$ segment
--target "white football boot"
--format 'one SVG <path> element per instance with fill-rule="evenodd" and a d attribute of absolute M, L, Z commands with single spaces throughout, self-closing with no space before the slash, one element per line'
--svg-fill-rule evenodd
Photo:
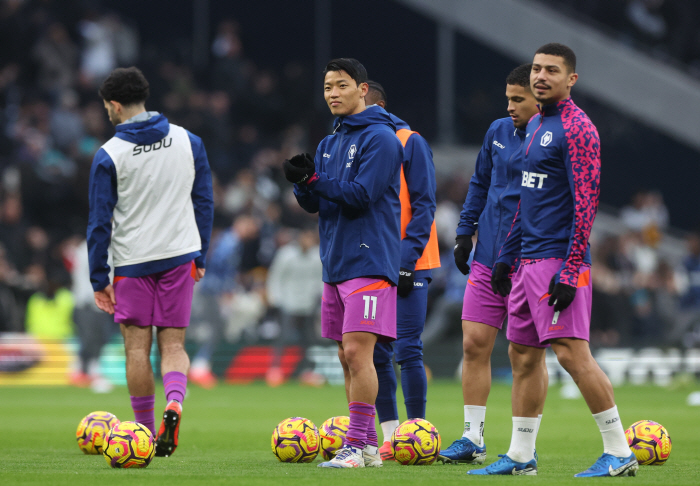
<path fill-rule="evenodd" d="M 364 460 L 364 467 L 383 467 L 381 456 L 378 447 L 369 445 L 366 445 L 362 452 Z"/>
<path fill-rule="evenodd" d="M 331 468 L 350 468 L 365 467 L 365 461 L 362 450 L 348 445 L 346 445 L 339 449 L 335 457 L 329 461 L 318 464 L 318 467 Z"/>

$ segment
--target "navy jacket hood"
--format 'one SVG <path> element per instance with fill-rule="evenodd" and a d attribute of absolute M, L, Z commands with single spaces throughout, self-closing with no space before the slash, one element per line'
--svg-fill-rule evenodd
<path fill-rule="evenodd" d="M 388 126 L 395 132 L 397 127 L 389 113 L 378 105 L 372 105 L 358 114 L 336 118 L 334 125 L 336 132 L 344 128 L 348 131 L 365 128 L 371 125 L 379 125 L 383 124 Z"/>
<path fill-rule="evenodd" d="M 160 114 L 145 121 L 117 125 L 115 136 L 123 140 L 139 145 L 150 145 L 163 139 L 169 132 L 170 128 L 168 119 L 164 115 Z"/>

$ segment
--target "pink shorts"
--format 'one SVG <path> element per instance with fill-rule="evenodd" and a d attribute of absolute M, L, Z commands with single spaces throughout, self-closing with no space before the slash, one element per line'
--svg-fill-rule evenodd
<path fill-rule="evenodd" d="M 196 269 L 193 262 L 190 262 L 165 271 L 141 277 L 115 277 L 113 284 L 116 302 L 114 318 L 115 322 L 140 326 L 176 327 L 180 328 L 189 326 Z"/>
<path fill-rule="evenodd" d="M 374 278 L 356 278 L 336 284 L 324 283 L 324 287 L 322 299 L 322 336 L 340 342 L 344 333 L 351 332 L 369 332 L 377 335 L 378 342 L 389 342 L 396 339 L 396 324 L 397 292 L 396 287 L 386 280 Z"/>
<path fill-rule="evenodd" d="M 490 281 L 491 279 L 491 269 L 481 263 L 473 262 L 465 291 L 463 303 L 462 320 L 481 323 L 501 329 L 507 313 L 509 299 L 493 292 Z"/>
<path fill-rule="evenodd" d="M 547 259 L 531 263 L 521 265 L 513 279 L 513 286 L 510 294 L 507 333 L 508 340 L 517 344 L 536 347 L 547 347 L 549 339 L 562 338 L 576 338 L 589 341 L 592 297 L 592 285 L 589 266 L 581 266 L 575 298 L 571 304 L 555 318 L 553 307 L 548 305 L 549 295 L 549 284 L 553 275 L 560 271 L 562 259 Z"/>

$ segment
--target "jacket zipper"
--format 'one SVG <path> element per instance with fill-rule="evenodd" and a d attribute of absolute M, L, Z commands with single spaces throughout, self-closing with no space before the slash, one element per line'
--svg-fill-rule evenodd
<path fill-rule="evenodd" d="M 342 145 L 344 134 L 341 130 L 339 142 L 337 146 L 338 150 L 336 157 L 341 157 L 340 154 L 342 149 Z M 329 241 L 329 252 L 331 251 L 335 237 L 335 231 L 331 231 L 331 237 Z M 339 165 L 337 162 L 334 167 L 335 169 L 334 177 L 339 178 Z M 339 210 L 337 215 L 336 226 L 337 228 L 339 221 L 341 212 Z M 342 128 L 342 125 L 337 128 Z M 334 276 L 330 278 L 333 280 Z M 340 164 L 342 166 L 342 160 Z"/>
<path fill-rule="evenodd" d="M 499 221 L 498 228 L 497 237 L 494 243 L 494 259 L 498 257 L 498 253 L 501 248 L 497 248 L 498 242 L 500 238 L 502 227 L 502 212 L 503 208 L 502 201 L 505 194 L 509 188 L 512 179 L 511 175 L 512 171 L 512 159 L 522 147 L 524 143 L 524 137 L 520 142 L 520 143 L 517 149 L 511 155 L 508 160 L 506 168 L 507 182 L 506 186 L 499 196 Z"/>
<path fill-rule="evenodd" d="M 544 115 L 540 114 L 540 123 L 538 127 L 533 134 L 526 150 L 526 156 L 529 152 L 529 149 L 534 139 L 536 134 L 541 127 L 543 123 L 543 116 Z"/>

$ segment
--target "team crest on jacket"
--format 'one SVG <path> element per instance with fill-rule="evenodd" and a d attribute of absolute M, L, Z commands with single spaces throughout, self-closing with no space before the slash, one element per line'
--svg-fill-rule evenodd
<path fill-rule="evenodd" d="M 550 131 L 546 131 L 543 135 L 541 139 L 540 145 L 543 146 L 548 146 L 551 142 L 553 138 L 552 132 Z"/>
<path fill-rule="evenodd" d="M 348 156 L 350 160 L 354 160 L 354 157 L 357 151 L 356 146 L 355 144 L 352 144 L 349 149 L 348 154 Z"/>

